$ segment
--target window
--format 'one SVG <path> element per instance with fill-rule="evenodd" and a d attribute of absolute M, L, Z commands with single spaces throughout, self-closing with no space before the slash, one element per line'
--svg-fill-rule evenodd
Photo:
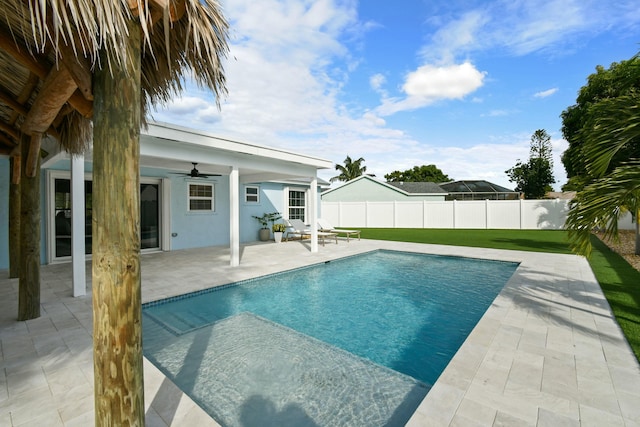
<path fill-rule="evenodd" d="M 214 193 L 213 184 L 193 184 L 189 183 L 189 211 L 214 211 Z"/>
<path fill-rule="evenodd" d="M 305 222 L 306 198 L 306 192 L 303 190 L 298 190 L 292 189 L 288 191 L 288 219 L 299 219 Z"/>
<path fill-rule="evenodd" d="M 259 203 L 259 187 L 257 186 L 246 186 L 245 189 L 245 202 L 248 203 Z"/>

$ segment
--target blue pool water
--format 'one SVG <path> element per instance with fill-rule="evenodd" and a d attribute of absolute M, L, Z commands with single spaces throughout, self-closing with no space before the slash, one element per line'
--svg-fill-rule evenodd
<path fill-rule="evenodd" d="M 148 348 L 159 348 L 163 343 L 152 342 L 154 338 L 147 333 L 149 319 L 169 330 L 173 335 L 196 334 L 202 328 L 243 312 L 249 312 L 426 383 L 433 384 L 483 314 L 516 269 L 517 263 L 388 251 L 376 251 L 306 268 L 260 278 L 182 298 L 174 298 L 169 302 L 146 304 L 143 311 L 145 316 L 144 335 L 145 355 Z"/>

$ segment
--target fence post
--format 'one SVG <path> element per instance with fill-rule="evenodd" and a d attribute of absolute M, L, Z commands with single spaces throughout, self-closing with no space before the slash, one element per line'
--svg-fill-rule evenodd
<path fill-rule="evenodd" d="M 519 200 L 519 224 L 521 231 L 523 228 L 523 200 L 521 197 Z"/>
<path fill-rule="evenodd" d="M 367 228 L 369 227 L 368 214 L 368 208 L 369 202 L 367 201 L 365 201 L 365 228 Z"/>
<path fill-rule="evenodd" d="M 423 200 L 422 207 L 423 211 L 422 216 L 422 227 L 423 229 L 426 228 L 426 224 L 427 220 L 426 221 L 427 209 L 427 204 L 426 200 Z"/>
<path fill-rule="evenodd" d="M 397 201 L 394 200 L 393 203 L 393 228 L 397 228 Z"/>
<path fill-rule="evenodd" d="M 454 198 L 452 206 L 453 208 L 453 228 L 456 229 L 456 204 L 457 200 L 455 199 Z"/>
<path fill-rule="evenodd" d="M 485 199 L 485 229 L 489 229 L 489 199 Z"/>

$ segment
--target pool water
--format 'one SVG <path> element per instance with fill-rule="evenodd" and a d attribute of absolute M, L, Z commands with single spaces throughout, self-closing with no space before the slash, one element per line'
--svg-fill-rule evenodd
<path fill-rule="evenodd" d="M 292 345 L 310 354 L 317 352 L 313 338 L 354 356 L 354 366 L 359 366 L 360 358 L 389 369 L 380 373 L 380 383 L 389 382 L 382 377 L 389 374 L 404 385 L 400 388 L 413 407 L 408 412 L 415 409 L 415 380 L 424 385 L 424 394 L 436 380 L 468 335 L 517 268 L 515 263 L 381 250 L 299 269 L 144 305 L 143 310 L 143 331 L 145 355 L 169 375 L 184 391 L 197 382 L 195 376 L 206 375 L 208 369 L 188 369 L 185 355 L 171 357 L 168 350 L 173 344 L 176 349 L 197 345 L 201 346 L 196 364 L 202 365 L 204 359 L 214 366 L 226 356 L 206 356 L 225 342 L 231 347 L 242 346 L 242 341 L 224 341 L 225 334 L 209 348 L 211 338 L 224 319 L 230 320 L 226 328 L 237 332 L 248 320 L 237 315 L 248 313 L 313 339 L 301 342 L 298 336 L 290 337 Z M 224 425 L 241 425 L 241 414 L 227 415 L 226 410 L 215 408 L 209 411 L 219 419 L 229 418 Z M 245 371 L 251 371 L 251 365 L 242 354 L 251 354 L 251 349 L 238 349 L 239 359 L 233 363 L 246 367 Z M 278 365 L 283 355 L 265 356 L 269 363 Z M 254 341 L 254 348 L 271 345 L 267 336 L 264 342 Z M 198 336 L 207 336 L 207 342 L 198 344 Z M 200 402 L 209 398 L 198 395 L 194 398 Z M 363 424 L 356 421 L 347 425 L 368 425 L 370 420 Z M 382 415 L 380 425 L 389 424 Z M 245 402 L 256 396 L 243 396 Z M 282 366 L 282 372 L 293 368 Z M 294 354 L 285 358 L 297 359 Z M 187 372 L 187 377 L 177 378 Z"/>

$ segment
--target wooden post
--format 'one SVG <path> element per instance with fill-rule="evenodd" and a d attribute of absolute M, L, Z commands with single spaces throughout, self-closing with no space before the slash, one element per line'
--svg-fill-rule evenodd
<path fill-rule="evenodd" d="M 141 31 L 139 21 L 132 19 L 128 26 L 129 38 L 125 60 L 122 66 L 112 62 L 110 71 L 105 51 L 100 52 L 103 69 L 95 72 L 94 79 L 93 204 L 93 242 L 92 271 L 95 426 L 144 426 L 143 365 L 141 317 L 140 235 L 139 230 L 139 151 L 141 91 L 140 80 Z"/>
<path fill-rule="evenodd" d="M 40 316 L 40 223 L 41 216 L 40 201 L 40 177 L 39 156 L 36 155 L 34 175 L 30 178 L 27 174 L 27 169 L 26 165 L 28 154 L 31 148 L 29 136 L 23 135 L 21 139 L 22 161 L 20 187 L 21 198 L 20 203 L 20 237 L 19 294 L 18 320 L 27 320 L 36 318 Z"/>
<path fill-rule="evenodd" d="M 20 198 L 21 200 L 20 185 L 21 157 L 18 153 L 10 158 L 10 172 L 12 177 L 9 189 L 9 278 L 18 278 L 20 269 L 20 217 L 21 213 L 20 208 Z M 15 175 L 17 179 L 13 179 Z"/>

